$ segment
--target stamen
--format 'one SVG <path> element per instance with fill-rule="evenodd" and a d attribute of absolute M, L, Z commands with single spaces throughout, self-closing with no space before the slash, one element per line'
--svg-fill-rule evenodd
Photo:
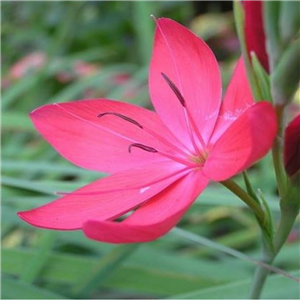
<path fill-rule="evenodd" d="M 181 158 L 175 155 L 170 154 L 163 151 L 159 151 L 152 147 L 144 145 L 145 144 L 136 143 L 132 143 L 128 148 L 129 153 L 131 153 L 131 149 L 132 147 L 136 147 L 151 153 L 157 153 L 162 156 L 166 157 L 181 164 L 189 166 L 193 166 L 196 164 L 194 163 L 189 161 L 189 160 Z M 199 166 L 199 164 L 196 165 Z"/>
<path fill-rule="evenodd" d="M 205 143 L 202 136 L 199 131 L 186 105 L 185 99 L 184 98 L 179 90 L 176 86 L 168 77 L 168 76 L 163 73 L 161 73 L 163 77 L 166 81 L 179 100 L 183 107 L 186 122 L 189 132 L 193 146 L 198 156 L 203 157 L 196 144 L 193 136 L 193 132 L 191 130 L 191 125 L 200 142 L 202 147 L 205 149 Z"/>
<path fill-rule="evenodd" d="M 174 149 L 179 152 L 185 156 L 189 155 L 183 151 L 182 150 L 171 143 L 158 134 L 153 131 L 149 128 L 145 127 L 139 123 L 135 120 L 125 115 L 119 113 L 111 112 L 106 112 L 98 115 L 99 118 L 104 116 L 107 115 L 112 115 L 118 117 L 135 125 L 144 130 L 151 135 L 163 143 Z M 184 143 L 183 145 L 182 143 L 182 147 L 185 147 Z"/>
<path fill-rule="evenodd" d="M 186 107 L 186 103 L 184 98 L 174 83 L 170 80 L 168 76 L 163 73 L 161 73 L 161 74 L 170 87 L 177 97 L 183 107 Z"/>
<path fill-rule="evenodd" d="M 123 115 L 119 113 L 111 112 L 104 112 L 106 113 L 102 113 L 97 116 L 100 118 L 106 115 L 113 115 L 118 117 L 139 127 L 139 128 L 143 129 L 143 126 L 139 123 L 133 119 L 127 116 Z"/>
<path fill-rule="evenodd" d="M 145 151 L 153 153 L 157 153 L 158 151 L 155 149 L 149 146 L 144 145 L 139 143 L 134 143 L 132 144 L 128 147 L 129 154 L 130 153 L 131 153 L 132 146 L 133 147 L 139 148 Z"/>

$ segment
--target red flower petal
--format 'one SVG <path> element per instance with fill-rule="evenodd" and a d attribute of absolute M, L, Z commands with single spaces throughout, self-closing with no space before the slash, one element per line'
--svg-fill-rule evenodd
<path fill-rule="evenodd" d="M 294 118 L 294 119 L 287 127 L 285 131 L 284 144 L 284 163 L 286 171 L 289 176 L 292 176 L 297 173 L 300 169 L 300 115 Z"/>
<path fill-rule="evenodd" d="M 248 80 L 244 63 L 243 57 L 241 57 L 238 62 L 235 69 L 230 82 L 225 96 L 222 102 L 220 111 L 216 126 L 210 141 L 212 143 L 216 142 L 220 137 L 226 130 L 238 117 L 244 113 L 244 111 L 254 104 L 254 100 L 252 94 Z"/>
<path fill-rule="evenodd" d="M 131 170 L 118 173 L 94 182 L 81 188 L 76 191 L 48 204 L 42 206 L 29 211 L 20 212 L 19 215 L 22 219 L 34 226 L 51 229 L 72 230 L 81 228 L 84 222 L 90 219 L 104 220 L 113 219 L 123 214 L 139 205 L 163 190 L 175 181 L 185 175 L 187 171 L 183 171 L 181 165 L 169 161 L 169 162 L 152 163 L 152 164 Z"/>
<path fill-rule="evenodd" d="M 263 18 L 263 1 L 243 1 L 245 12 L 245 35 L 248 54 L 249 54 L 253 51 L 257 56 L 260 62 L 267 72 L 269 72 L 269 66 L 268 57 L 266 49 L 266 41 L 264 29 Z"/>
<path fill-rule="evenodd" d="M 147 163 L 164 160 L 164 158 L 156 153 L 150 153 L 139 149 L 130 154 L 128 150 L 130 144 L 135 143 L 143 143 L 148 146 L 164 150 L 170 153 L 174 151 L 139 127 L 118 117 L 111 115 L 107 115 L 100 118 L 97 115 L 107 112 L 113 112 L 125 115 L 131 118 L 160 135 L 169 140 L 171 144 L 176 145 L 178 142 L 158 118 L 156 114 L 143 108 L 115 101 L 105 100 L 86 100 L 69 103 L 63 103 L 48 105 L 42 107 L 32 112 L 31 117 L 34 124 L 38 130 L 43 136 L 60 154 L 73 163 L 82 167 L 93 170 L 112 173 L 118 171 L 136 167 Z"/>
<path fill-rule="evenodd" d="M 149 201 L 122 222 L 115 222 L 94 220 L 90 220 L 85 223 L 83 227 L 83 231 L 89 238 L 100 241 L 114 243 L 122 243 L 145 242 L 156 239 L 165 234 L 176 225 L 186 211 L 205 187 L 208 185 L 208 179 L 203 176 L 200 172 L 193 172 L 174 183 Z"/>
<path fill-rule="evenodd" d="M 232 124 L 212 147 L 212 149 L 206 162 L 203 169 L 204 174 L 212 180 L 219 181 L 225 180 L 231 177 L 250 166 L 257 160 L 265 155 L 271 147 L 277 131 L 276 116 L 271 104 L 266 102 L 259 102 L 249 108 L 238 118 Z"/>
<path fill-rule="evenodd" d="M 182 105 L 172 90 L 165 81 L 161 73 L 164 73 L 177 87 L 184 98 L 188 109 L 204 138 L 207 139 L 210 135 L 215 123 L 221 100 L 221 82 L 218 65 L 214 55 L 206 44 L 199 38 L 190 31 L 181 25 L 171 20 L 162 18 L 157 21 L 153 54 L 150 67 L 149 82 L 150 95 L 155 109 L 167 127 L 181 140 L 188 145 L 192 145 L 189 137 Z"/>

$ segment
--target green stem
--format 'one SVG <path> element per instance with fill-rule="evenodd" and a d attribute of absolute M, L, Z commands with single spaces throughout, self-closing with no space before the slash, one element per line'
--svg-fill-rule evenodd
<path fill-rule="evenodd" d="M 260 296 L 265 283 L 268 276 L 270 272 L 270 270 L 265 268 L 264 265 L 259 265 L 256 269 L 252 286 L 250 298 L 253 299 L 259 299 Z M 264 244 L 263 249 L 263 253 L 261 261 L 264 263 L 271 265 L 275 257 L 274 252 L 272 255 L 270 252 L 267 247 L 265 243 Z"/>
<path fill-rule="evenodd" d="M 24 269 L 22 274 L 21 275 L 20 280 L 26 282 L 31 283 L 35 281 L 38 277 L 40 273 L 43 269 L 49 260 L 49 257 L 51 253 L 53 247 L 56 241 L 57 233 L 56 231 L 47 231 L 42 233 L 38 250 L 32 258 L 23 269 Z"/>
<path fill-rule="evenodd" d="M 71 42 L 75 35 L 74 26 L 74 20 L 76 20 L 77 15 L 84 4 L 81 0 L 70 4 L 70 6 L 66 5 L 66 13 L 60 25 L 56 29 L 52 43 L 49 46 L 47 52 L 47 63 L 40 69 L 37 80 L 35 83 L 35 88 L 32 89 L 32 96 L 29 98 L 33 99 L 32 101 L 37 103 L 33 107 L 37 106 L 41 100 L 41 95 L 43 95 L 42 89 L 43 83 L 47 77 L 47 71 L 50 65 L 55 57 L 63 52 Z"/>
<path fill-rule="evenodd" d="M 283 118 L 284 106 L 280 105 L 276 105 L 275 108 L 277 117 L 278 129 L 278 133 L 274 142 L 273 149 L 272 147 L 273 162 L 277 181 L 280 198 L 282 198 L 285 190 L 286 190 L 286 177 L 283 164 L 282 153 L 283 153 L 282 148 L 282 142 L 283 122 Z"/>
<path fill-rule="evenodd" d="M 295 220 L 299 213 L 299 205 L 300 207 L 299 196 L 300 188 L 297 186 L 290 185 L 286 194 L 281 200 L 280 207 L 281 205 L 281 217 L 278 229 L 274 241 L 274 246 L 277 253 L 279 252 L 286 240 L 293 227 Z"/>
<path fill-rule="evenodd" d="M 249 195 L 255 200 L 257 201 L 255 202 L 259 202 L 259 201 L 253 187 L 252 186 L 250 180 L 246 171 L 245 171 L 241 174 L 243 174 L 244 184 L 245 182 L 246 189 Z"/>
<path fill-rule="evenodd" d="M 260 204 L 255 200 L 244 190 L 236 183 L 232 180 L 229 180 L 231 179 L 221 182 L 223 185 L 236 195 L 245 203 L 250 207 L 255 214 L 261 224 L 265 224 L 266 219 L 265 217 L 265 213 L 262 208 Z"/>
<path fill-rule="evenodd" d="M 263 253 L 261 262 L 265 263 L 258 266 L 255 273 L 251 291 L 251 299 L 258 299 L 260 296 L 265 283 L 270 271 L 265 266 L 265 264 L 271 265 L 289 234 L 291 230 L 298 212 L 297 208 L 298 202 L 290 206 L 291 201 L 281 201 L 281 206 L 282 214 L 280 224 L 275 238 L 275 242 L 273 242 L 272 233 L 272 226 L 270 226 L 268 217 L 258 201 L 251 196 L 232 180 L 227 180 L 222 182 L 223 185 L 235 194 L 253 210 L 259 222 L 263 235 Z M 254 193 L 254 191 L 246 174 L 244 176 L 249 192 Z M 295 198 L 295 193 L 286 195 L 287 198 Z"/>
<path fill-rule="evenodd" d="M 155 4 L 151 1 L 133 1 L 132 3 L 134 14 L 135 27 L 137 39 L 138 53 L 140 57 L 140 60 L 143 65 L 148 65 L 151 55 L 152 43 L 152 39 L 154 27 L 154 23 L 150 16 L 155 13 Z"/>
<path fill-rule="evenodd" d="M 270 251 L 269 247 L 264 243 L 262 260 L 261 261 L 270 265 L 274 260 L 284 244 L 288 236 L 291 231 L 296 218 L 299 212 L 299 204 L 295 204 L 283 206 L 281 212 L 282 212 L 280 221 L 277 233 L 274 239 L 274 246 L 273 251 Z M 255 273 L 251 291 L 251 299 L 258 299 L 260 296 L 265 283 L 270 271 L 261 265 L 257 267 L 257 268 Z"/>

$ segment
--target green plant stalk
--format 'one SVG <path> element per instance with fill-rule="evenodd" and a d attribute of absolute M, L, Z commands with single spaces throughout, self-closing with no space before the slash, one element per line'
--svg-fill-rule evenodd
<path fill-rule="evenodd" d="M 259 299 L 260 296 L 265 283 L 268 275 L 269 275 L 270 271 L 271 270 L 266 269 L 263 265 L 259 265 L 256 269 L 254 276 L 254 280 L 253 281 L 251 290 L 250 299 Z M 272 265 L 273 261 L 274 261 L 275 255 L 274 253 L 270 253 L 269 248 L 269 246 L 268 248 L 264 242 L 263 246 L 263 250 L 262 257 L 260 261 L 266 264 Z"/>
<path fill-rule="evenodd" d="M 151 55 L 154 23 L 151 18 L 151 14 L 154 14 L 154 6 L 152 1 L 134 1 L 130 4 L 132 4 L 134 13 L 135 23 L 135 28 L 137 36 L 137 43 L 140 60 L 143 65 L 148 65 Z"/>
<path fill-rule="evenodd" d="M 55 243 L 57 235 L 57 231 L 45 231 L 47 232 L 43 232 L 43 234 L 41 237 L 41 243 L 39 248 L 35 256 L 33 256 L 33 259 L 29 261 L 20 277 L 20 281 L 31 283 L 35 281 L 42 270 L 45 266 L 48 260 L 50 253 L 51 255 L 52 248 Z"/>
<path fill-rule="evenodd" d="M 235 194 L 245 203 L 251 208 L 257 218 L 263 234 L 263 252 L 261 260 L 262 264 L 258 266 L 255 273 L 251 291 L 251 299 L 258 299 L 261 293 L 271 269 L 265 268 L 265 265 L 271 265 L 285 242 L 292 228 L 299 211 L 299 201 L 289 201 L 297 199 L 298 188 L 290 187 L 286 195 L 282 198 L 281 205 L 281 220 L 276 234 L 273 241 L 273 229 L 271 221 L 257 200 L 252 197 L 244 190 L 232 180 L 226 180 L 221 183 L 232 192 Z M 247 186 L 251 183 L 247 180 Z M 252 186 L 251 189 L 253 191 Z"/>
<path fill-rule="evenodd" d="M 133 244 L 129 244 L 121 245 L 116 247 L 111 251 L 103 257 L 101 259 L 90 271 L 89 274 L 86 274 L 85 279 L 77 283 L 73 289 L 73 296 L 76 298 L 84 298 L 90 295 L 93 290 L 101 284 L 103 280 L 104 280 L 110 275 L 118 269 L 125 259 L 126 259 L 138 248 L 140 244 L 135 243 Z"/>
<path fill-rule="evenodd" d="M 273 233 L 272 220 L 269 219 L 269 214 L 264 211 L 262 206 L 257 197 L 253 197 L 244 190 L 237 184 L 231 179 L 221 182 L 222 184 L 241 199 L 254 213 L 257 219 L 263 234 L 265 244 L 267 245 L 269 251 L 273 254 L 273 240 L 272 242 Z M 247 185 L 251 184 L 247 181 Z M 252 186 L 250 190 L 253 190 Z"/>
<path fill-rule="evenodd" d="M 296 200 L 295 202 L 291 201 L 281 201 L 281 217 L 278 229 L 273 243 L 275 251 L 271 252 L 266 244 L 264 244 L 263 251 L 263 255 L 261 261 L 268 264 L 272 264 L 277 255 L 280 251 L 293 227 L 296 218 L 299 212 L 299 201 Z M 259 298 L 265 283 L 270 271 L 262 266 L 258 266 L 255 274 L 250 297 L 252 299 L 257 299 Z M 291 187 L 291 188 L 288 192 L 287 198 L 297 199 L 297 195 L 296 195 L 299 191 L 299 189 Z"/>
<path fill-rule="evenodd" d="M 255 214 L 260 223 L 261 224 L 265 224 L 266 220 L 266 216 L 260 204 L 254 199 L 244 190 L 236 183 L 233 180 L 229 179 L 221 182 L 224 186 L 236 195 L 246 204 L 250 207 Z"/>
<path fill-rule="evenodd" d="M 297 89 L 300 78 L 300 72 L 299 74 L 300 64 L 300 39 L 298 38 L 293 41 L 289 45 L 282 54 L 278 63 L 273 71 L 271 75 L 271 90 L 274 102 L 277 105 L 287 105 L 291 101 L 294 94 Z"/>
<path fill-rule="evenodd" d="M 277 119 L 278 128 L 277 135 L 274 142 L 272 149 L 273 162 L 277 181 L 278 186 L 278 190 L 280 198 L 282 198 L 286 189 L 286 182 L 287 182 L 284 168 L 283 163 L 282 155 L 283 151 L 282 143 L 283 127 L 283 120 L 284 106 L 282 105 L 276 105 L 275 108 Z"/>
<path fill-rule="evenodd" d="M 273 241 L 272 251 L 264 241 L 262 261 L 271 265 L 284 244 L 288 236 L 291 231 L 296 218 L 299 212 L 299 203 L 297 194 L 299 194 L 299 188 L 291 186 L 286 176 L 282 158 L 283 148 L 282 144 L 283 126 L 284 104 L 276 104 L 275 106 L 278 128 L 277 135 L 273 145 L 272 151 L 273 161 L 277 182 L 280 200 L 281 216 L 278 228 Z M 260 266 L 259 266 L 256 271 L 251 291 L 251 299 L 258 299 L 262 291 L 264 285 L 269 274 L 269 271 Z M 281 103 L 275 99 L 274 91 L 271 92 L 275 103 Z"/>
<path fill-rule="evenodd" d="M 263 13 L 264 27 L 265 33 L 267 37 L 267 49 L 269 58 L 269 62 L 271 70 L 271 74 L 274 69 L 282 52 L 282 48 L 281 41 L 279 26 L 280 11 L 281 1 L 263 1 L 263 9 L 264 15 Z"/>
<path fill-rule="evenodd" d="M 85 3 L 81 1 L 76 2 L 67 9 L 66 14 L 63 20 L 61 25 L 57 27 L 54 38 L 54 42 L 50 46 L 47 51 L 47 62 L 41 69 L 38 74 L 38 77 L 35 83 L 35 88 L 32 89 L 32 96 L 29 98 L 33 99 L 31 103 L 35 102 L 35 106 L 39 105 L 41 100 L 40 95 L 43 95 L 42 88 L 42 83 L 46 78 L 46 73 L 47 69 L 53 60 L 54 56 L 61 54 L 60 52 L 68 46 L 71 42 L 75 32 L 73 27 L 74 21 L 81 8 Z"/>
<path fill-rule="evenodd" d="M 282 125 L 283 113 L 283 106 L 275 106 L 278 123 L 278 135 L 275 140 L 272 150 L 274 167 L 276 175 L 278 187 L 278 191 L 280 196 L 281 216 L 280 223 L 273 241 L 271 249 L 269 246 L 269 241 L 265 241 L 265 235 L 263 235 L 263 252 L 261 261 L 268 264 L 272 264 L 277 255 L 284 244 L 292 228 L 299 211 L 299 203 L 292 201 L 286 201 L 285 198 L 297 199 L 297 195 L 289 195 L 290 191 L 294 191 L 293 187 L 287 188 L 287 181 L 284 169 L 282 157 L 282 133 L 283 129 Z M 255 300 L 259 298 L 270 271 L 261 266 L 258 266 L 255 273 L 252 285 L 250 298 Z M 296 188 L 296 194 L 298 191 Z M 284 194 L 288 193 L 288 195 Z"/>
<path fill-rule="evenodd" d="M 243 174 L 243 178 L 245 183 L 246 189 L 249 195 L 255 200 L 259 203 L 259 201 L 253 187 L 252 186 L 250 180 L 246 171 L 245 171 L 241 174 Z"/>
<path fill-rule="evenodd" d="M 283 114 L 284 106 L 275 106 L 276 113 L 278 126 L 278 131 L 274 143 L 272 150 L 272 154 L 274 167 L 278 186 L 278 191 L 281 199 L 286 189 L 286 183 L 282 161 L 282 156 L 281 158 L 282 150 L 282 143 L 281 143 L 283 127 Z M 250 299 L 259 299 L 263 288 L 267 278 L 269 274 L 269 270 L 267 270 L 261 266 L 258 266 L 255 273 L 251 289 Z M 272 242 L 272 247 L 270 248 L 267 244 L 265 240 L 265 236 L 263 234 L 263 248 L 261 261 L 268 264 L 272 264 L 278 252 L 274 245 L 274 239 Z M 278 230 L 275 238 L 277 239 L 278 234 Z M 279 225 L 281 228 L 283 225 Z M 282 219 L 280 223 L 282 224 Z"/>
<path fill-rule="evenodd" d="M 288 185 L 286 193 L 282 199 L 280 203 L 281 213 L 281 217 L 276 237 L 275 236 L 274 244 L 276 251 L 279 252 L 287 238 L 292 228 L 296 218 L 299 213 L 300 201 L 299 202 L 300 187 L 297 185 L 295 185 L 290 181 Z"/>

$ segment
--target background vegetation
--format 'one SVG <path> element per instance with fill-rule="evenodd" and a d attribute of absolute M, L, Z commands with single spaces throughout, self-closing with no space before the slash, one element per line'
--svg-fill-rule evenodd
<path fill-rule="evenodd" d="M 86 298 L 240 298 L 247 297 L 252 276 L 260 247 L 259 229 L 253 216 L 240 200 L 225 190 L 221 185 L 213 184 L 202 194 L 178 226 L 164 237 L 154 242 L 138 245 L 114 245 L 99 243 L 86 239 L 81 232 L 59 232 L 36 229 L 21 221 L 16 215 L 18 211 L 32 208 L 57 198 L 55 191 L 71 191 L 104 175 L 75 167 L 62 158 L 37 134 L 27 114 L 38 106 L 48 103 L 69 101 L 86 98 L 101 98 L 118 99 L 151 108 L 148 93 L 147 81 L 148 65 L 151 54 L 154 25 L 150 15 L 169 17 L 188 26 L 208 42 L 216 54 L 221 66 L 224 85 L 228 82 L 233 66 L 240 53 L 229 2 L 225 5 L 217 2 L 163 1 L 140 2 L 136 1 L 36 2 L 17 2 L 2 2 L 2 184 L 2 298 L 35 299 Z M 254 186 L 262 188 L 274 213 L 279 212 L 274 175 L 270 167 L 270 156 L 249 171 Z M 274 264 L 278 267 L 299 277 L 299 222 Z M 299 298 L 299 285 L 294 281 L 278 272 L 268 279 L 263 298 Z"/>

